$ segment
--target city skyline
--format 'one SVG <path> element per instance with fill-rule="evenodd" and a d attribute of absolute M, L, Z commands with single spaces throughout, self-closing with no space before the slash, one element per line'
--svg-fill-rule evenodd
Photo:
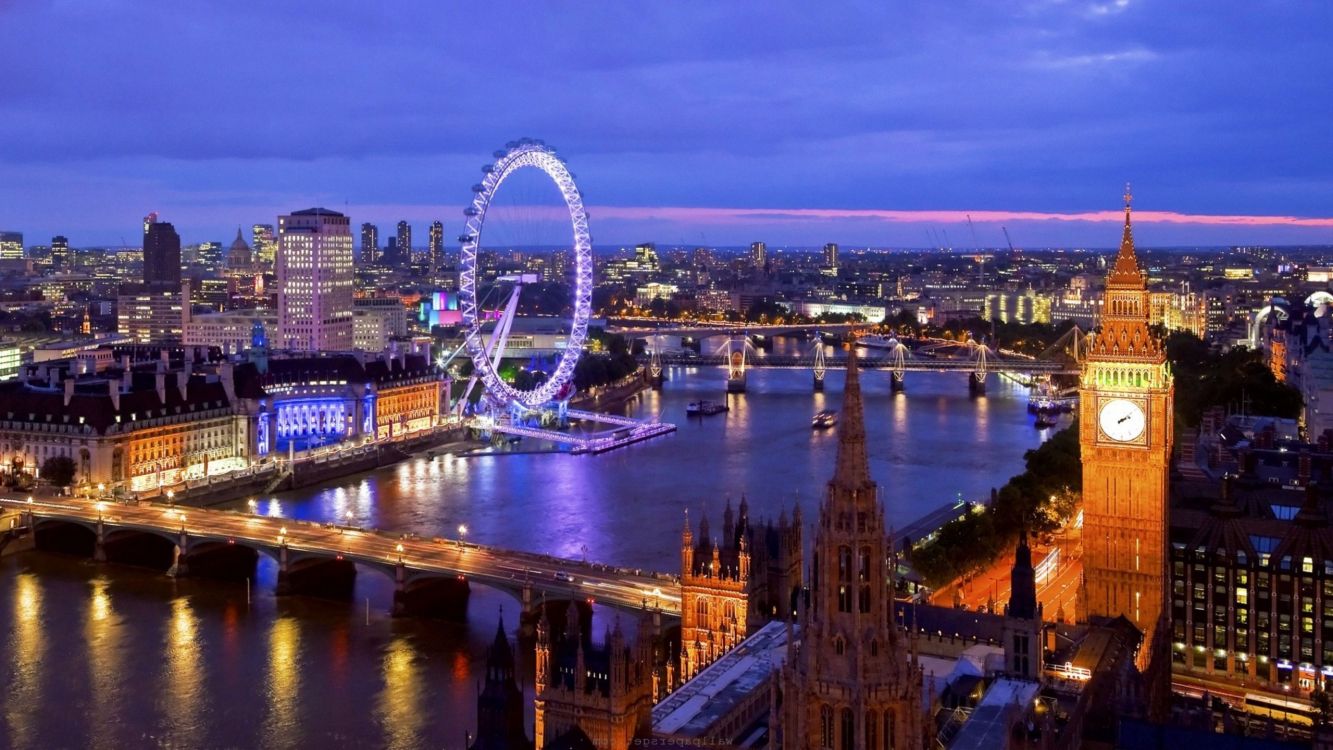
<path fill-rule="evenodd" d="M 1330 21 L 1326 7 L 1268 5 L 1263 24 L 1248 23 L 1253 11 L 1212 7 L 1191 10 L 1123 0 L 1098 4 L 1035 2 L 998 9 L 978 3 L 954 11 L 850 8 L 814 15 L 778 6 L 751 30 L 745 9 L 695 6 L 693 12 L 586 7 L 576 14 L 536 8 L 515 19 L 503 9 L 477 8 L 466 19 L 441 8 L 265 9 L 266 26 L 297 23 L 313 31 L 302 38 L 251 33 L 252 13 L 244 7 L 147 10 L 110 4 L 77 10 L 26 4 L 0 8 L 0 65 L 18 72 L 0 109 L 0 225 L 39 243 L 60 233 L 75 246 L 116 245 L 147 210 L 172 218 L 186 243 L 230 238 L 235 226 L 269 221 L 295 206 L 323 205 L 380 225 L 442 221 L 451 239 L 479 167 L 498 141 L 529 135 L 551 141 L 578 163 L 602 242 L 735 246 L 762 239 L 773 245 L 930 246 L 928 231 L 949 231 L 955 247 L 972 247 L 965 219 L 971 213 L 981 246 L 1003 246 L 1002 225 L 1020 247 L 1103 245 L 1122 182 L 1132 181 L 1141 199 L 1145 245 L 1318 244 L 1333 242 L 1333 221 L 1323 204 L 1331 166 L 1317 129 L 1329 106 L 1316 87 L 1333 60 L 1318 33 Z M 465 22 L 483 42 L 517 41 L 504 56 L 485 56 L 456 41 L 418 49 L 407 43 L 419 28 L 454 28 Z M 245 38 L 253 54 L 211 57 L 208 65 L 188 64 L 195 51 L 228 36 Z M 88 53 L 76 58 L 40 54 L 37 40 L 58 35 Z M 112 43 L 116 29 L 156 28 L 131 48 Z M 117 63 L 92 67 L 79 62 L 93 57 Z M 145 80 L 155 93 L 142 105 Z"/>

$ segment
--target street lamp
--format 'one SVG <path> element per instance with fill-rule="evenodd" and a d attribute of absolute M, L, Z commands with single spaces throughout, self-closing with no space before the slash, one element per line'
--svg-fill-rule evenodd
<path fill-rule="evenodd" d="M 464 539 L 468 531 L 466 524 L 460 524 L 458 527 L 459 541 L 459 546 L 461 550 L 464 545 Z"/>
<path fill-rule="evenodd" d="M 279 531 L 278 540 L 279 545 L 285 545 L 285 538 L 287 534 L 287 529 L 285 526 L 281 526 Z"/>
<path fill-rule="evenodd" d="M 169 489 L 166 493 L 167 498 L 169 503 L 174 502 L 174 498 L 175 494 L 174 490 Z"/>
<path fill-rule="evenodd" d="M 186 515 L 184 513 L 180 513 L 179 516 L 181 524 L 181 532 L 185 532 Z"/>
<path fill-rule="evenodd" d="M 105 503 L 100 501 L 96 504 L 96 508 L 98 513 L 98 520 L 100 523 L 103 519 L 103 513 L 105 509 Z"/>
<path fill-rule="evenodd" d="M 344 515 L 345 520 L 348 527 L 352 526 L 352 522 L 354 514 L 351 510 L 347 510 Z"/>
<path fill-rule="evenodd" d="M 402 543 L 398 543 L 396 546 L 396 551 L 398 555 L 398 562 L 401 564 L 403 560 L 404 547 Z"/>
<path fill-rule="evenodd" d="M 99 495 L 104 494 L 105 490 L 105 484 L 100 482 L 97 486 Z"/>
<path fill-rule="evenodd" d="M 247 502 L 251 514 L 257 514 L 257 502 L 254 498 L 250 498 Z"/>

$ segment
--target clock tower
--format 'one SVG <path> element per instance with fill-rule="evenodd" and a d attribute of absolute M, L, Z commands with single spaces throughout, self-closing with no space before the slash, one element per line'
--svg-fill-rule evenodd
<path fill-rule="evenodd" d="M 1079 600 L 1080 618 L 1126 616 L 1145 636 L 1139 657 L 1140 669 L 1146 668 L 1159 620 L 1166 614 L 1168 479 L 1173 436 L 1173 382 L 1162 342 L 1149 330 L 1150 308 L 1145 273 L 1140 269 L 1134 250 L 1131 226 L 1130 192 L 1125 188 L 1125 220 L 1121 245 L 1107 279 L 1099 329 L 1084 357 L 1080 381 L 1079 431 L 1083 474 L 1083 583 Z"/>

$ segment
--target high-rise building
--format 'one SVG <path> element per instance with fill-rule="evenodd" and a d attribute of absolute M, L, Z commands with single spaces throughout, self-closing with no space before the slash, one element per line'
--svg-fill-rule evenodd
<path fill-rule="evenodd" d="M 790 652 L 781 674 L 780 736 L 769 746 L 791 748 L 882 748 L 917 749 L 933 746 L 934 723 L 929 720 L 930 700 L 923 700 L 923 669 L 909 640 L 917 638 L 895 623 L 891 585 L 891 543 L 877 484 L 870 476 L 856 351 L 853 347 L 848 356 L 842 418 L 838 428 L 836 467 L 820 509 L 808 597 L 799 607 L 800 641 Z"/>
<path fill-rule="evenodd" d="M 1164 613 L 1165 599 L 1169 462 L 1173 439 L 1173 382 L 1163 345 L 1149 327 L 1150 303 L 1145 274 L 1136 261 L 1131 228 L 1130 197 L 1127 190 L 1122 243 L 1108 276 L 1101 316 L 1101 329 L 1085 357 L 1081 379 L 1079 428 L 1083 471 L 1083 583 L 1079 601 L 1080 618 L 1126 616 L 1144 635 L 1144 647 L 1138 656 L 1141 671 L 1156 658 L 1154 636 Z"/>
<path fill-rule="evenodd" d="M 435 221 L 431 224 L 429 235 L 428 258 L 430 273 L 433 274 L 437 273 L 443 264 L 444 245 L 443 224 L 439 221 Z"/>
<path fill-rule="evenodd" d="M 397 239 L 396 245 L 399 255 L 398 264 L 403 265 L 407 265 L 411 263 L 412 259 L 412 232 L 410 224 L 404 220 L 397 223 L 396 239 Z"/>
<path fill-rule="evenodd" d="M 277 245 L 275 238 L 273 225 L 267 224 L 253 224 L 252 229 L 252 237 L 251 246 L 254 259 L 256 263 L 265 267 L 271 268 L 276 261 Z"/>
<path fill-rule="evenodd" d="M 379 260 L 379 239 L 378 228 L 375 224 L 369 223 L 363 223 L 361 226 L 361 251 L 360 258 L 362 263 L 367 264 L 373 264 Z"/>
<path fill-rule="evenodd" d="M 755 268 L 762 270 L 765 268 L 767 260 L 766 245 L 764 242 L 753 242 L 750 246 L 750 255 L 751 265 Z"/>
<path fill-rule="evenodd" d="M 63 236 L 56 236 L 52 238 L 50 254 L 51 256 L 51 266 L 54 271 L 58 272 L 70 270 L 73 265 L 67 238 Z"/>
<path fill-rule="evenodd" d="M 279 217 L 278 252 L 276 266 L 279 315 L 279 347 L 290 350 L 322 352 L 351 350 L 353 346 L 353 243 L 348 216 L 322 208 L 310 208 Z"/>
<path fill-rule="evenodd" d="M 838 245 L 835 243 L 826 243 L 823 248 L 823 265 L 827 268 L 836 269 L 838 266 Z"/>
<path fill-rule="evenodd" d="M 157 213 L 150 213 L 144 220 L 143 259 L 143 282 L 151 287 L 179 289 L 181 282 L 181 239 L 171 223 L 158 221 Z"/>
<path fill-rule="evenodd" d="M 0 232 L 0 260 L 15 259 L 19 259 L 23 257 L 24 246 L 22 233 L 18 232 Z"/>

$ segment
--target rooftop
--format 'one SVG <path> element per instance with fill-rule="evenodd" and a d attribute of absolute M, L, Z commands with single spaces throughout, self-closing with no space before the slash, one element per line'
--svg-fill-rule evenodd
<path fill-rule="evenodd" d="M 1010 728 L 1015 716 L 1032 704 L 1040 689 L 1040 683 L 1033 681 L 1002 678 L 994 681 L 950 745 L 951 750 L 978 750 L 1008 746 Z"/>
<path fill-rule="evenodd" d="M 731 712 L 739 703 L 767 684 L 773 670 L 781 667 L 785 660 L 787 643 L 787 623 L 774 621 L 761 628 L 652 709 L 653 733 L 681 738 L 705 737 L 716 723 Z"/>

